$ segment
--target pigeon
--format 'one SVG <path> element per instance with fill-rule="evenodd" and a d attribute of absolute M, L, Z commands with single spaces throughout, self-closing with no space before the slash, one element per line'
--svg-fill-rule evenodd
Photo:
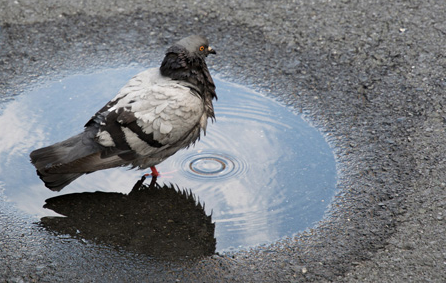
<path fill-rule="evenodd" d="M 181 149 L 189 147 L 199 140 L 201 133 L 205 135 L 208 119 L 215 120 L 213 105 L 213 99 L 217 99 L 214 83 L 204 59 L 210 54 L 216 54 L 215 50 L 210 47 L 207 39 L 199 35 L 193 35 L 180 40 L 167 49 L 160 67 L 146 70 L 136 75 L 119 91 L 117 95 L 102 108 L 85 124 L 83 132 L 64 141 L 35 150 L 30 153 L 31 162 L 35 167 L 38 175 L 48 189 L 59 191 L 82 175 L 105 169 L 126 166 L 141 169 L 151 168 L 151 175 L 156 178 L 159 174 L 155 166 Z"/>

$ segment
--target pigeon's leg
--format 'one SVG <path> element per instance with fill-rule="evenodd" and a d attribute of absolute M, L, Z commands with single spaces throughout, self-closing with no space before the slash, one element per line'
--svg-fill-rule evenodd
<path fill-rule="evenodd" d="M 150 168 L 152 172 L 151 175 L 154 177 L 158 177 L 160 175 L 155 166 L 151 166 Z"/>
<path fill-rule="evenodd" d="M 153 173 L 148 174 L 144 174 L 144 177 L 151 176 L 155 178 L 159 176 L 160 176 L 160 175 L 155 166 L 151 166 L 150 168 L 152 172 Z"/>
<path fill-rule="evenodd" d="M 168 175 L 170 174 L 178 171 L 176 170 L 168 172 L 159 173 L 155 166 L 150 167 L 150 168 L 152 172 L 151 173 L 147 173 L 143 175 L 144 178 L 149 176 L 155 179 L 158 177 L 169 178 L 173 177 Z"/>

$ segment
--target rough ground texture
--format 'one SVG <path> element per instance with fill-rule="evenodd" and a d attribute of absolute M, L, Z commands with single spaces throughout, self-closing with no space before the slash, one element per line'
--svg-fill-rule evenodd
<path fill-rule="evenodd" d="M 304 113 L 309 120 L 325 134 L 338 160 L 340 190 L 327 217 L 313 229 L 267 247 L 229 255 L 218 255 L 198 261 L 180 263 L 158 262 L 139 255 L 53 236 L 39 229 L 8 203 L 0 200 L 0 278 L 13 282 L 97 281 L 238 282 L 446 282 L 446 157 L 446 100 L 445 91 L 446 1 L 328 1 L 142 1 L 95 1 L 91 3 L 80 1 L 0 1 L 0 102 L 12 99 L 27 87 L 43 80 L 85 70 L 136 63 L 151 66 L 159 64 L 166 46 L 184 35 L 198 32 L 206 35 L 219 54 L 207 62 L 214 74 L 276 96 Z"/>

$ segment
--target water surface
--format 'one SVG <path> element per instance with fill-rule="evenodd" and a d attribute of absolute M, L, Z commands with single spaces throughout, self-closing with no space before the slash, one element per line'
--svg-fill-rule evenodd
<path fill-rule="evenodd" d="M 193 147 L 180 151 L 157 167 L 163 176 L 159 179 L 160 183 L 172 184 L 191 190 L 205 206 L 206 211 L 216 223 L 217 251 L 233 250 L 271 242 L 303 230 L 321 219 L 335 191 L 336 178 L 335 161 L 331 150 L 321 134 L 288 107 L 242 86 L 215 79 L 219 99 L 214 103 L 217 122 L 208 124 L 207 134 Z M 118 192 L 129 193 L 133 185 L 144 172 L 122 168 L 110 169 L 83 176 L 58 193 L 53 192 L 46 188 L 35 173 L 35 169 L 29 162 L 29 153 L 33 150 L 65 139 L 82 131 L 84 125 L 94 113 L 110 100 L 131 77 L 144 69 L 138 66 L 118 69 L 108 69 L 87 74 L 77 74 L 58 81 L 49 82 L 22 95 L 14 101 L 0 105 L 0 184 L 8 201 L 14 202 L 21 210 L 38 217 L 56 214 L 42 207 L 47 198 L 63 194 L 90 191 Z"/>

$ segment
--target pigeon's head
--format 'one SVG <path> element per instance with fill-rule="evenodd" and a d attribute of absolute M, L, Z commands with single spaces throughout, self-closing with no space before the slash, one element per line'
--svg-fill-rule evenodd
<path fill-rule="evenodd" d="M 210 54 L 216 54 L 215 50 L 210 47 L 209 44 L 208 40 L 204 37 L 199 35 L 192 35 L 190 36 L 182 39 L 174 44 L 170 49 L 172 49 L 175 47 L 185 50 L 190 54 L 188 55 L 196 56 L 205 57 Z"/>
<path fill-rule="evenodd" d="M 206 64 L 205 59 L 209 54 L 217 54 L 209 45 L 209 42 L 205 37 L 197 35 L 192 35 L 182 39 L 172 45 L 167 51 L 160 68 L 161 75 L 168 77 L 174 80 L 178 80 L 187 82 L 187 86 L 191 88 L 193 92 L 196 92 L 205 101 L 205 105 L 208 117 L 214 118 L 212 99 L 217 98 L 215 90 L 215 85 Z"/>

